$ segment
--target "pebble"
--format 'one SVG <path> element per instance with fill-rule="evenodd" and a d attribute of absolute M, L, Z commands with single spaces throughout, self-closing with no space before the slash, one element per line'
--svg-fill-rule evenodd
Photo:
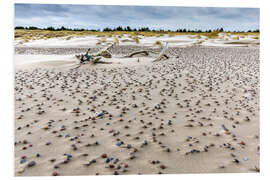
<path fill-rule="evenodd" d="M 100 117 L 104 115 L 103 111 L 102 113 L 101 111 L 100 114 L 99 112 L 97 116 Z"/>
<path fill-rule="evenodd" d="M 69 161 L 72 157 L 72 155 L 70 154 L 66 154 L 65 152 L 64 156 L 66 156 Z"/>
<path fill-rule="evenodd" d="M 119 162 L 119 160 L 120 159 L 116 158 L 113 163 L 115 164 Z"/>
<path fill-rule="evenodd" d="M 143 145 L 148 145 L 147 139 L 146 141 L 145 139 Z"/>
<path fill-rule="evenodd" d="M 106 159 L 106 163 L 108 163 L 112 160 L 109 158 L 108 158 Z"/>
<path fill-rule="evenodd" d="M 55 170 L 52 174 L 52 176 L 57 176 L 58 174 Z"/>
<path fill-rule="evenodd" d="M 25 159 L 21 159 L 20 162 L 20 164 L 22 164 L 26 162 L 26 160 Z"/>
<path fill-rule="evenodd" d="M 165 165 L 161 164 L 160 167 L 161 169 L 165 169 L 167 167 Z"/>
<path fill-rule="evenodd" d="M 30 167 L 32 167 L 36 165 L 36 162 L 34 161 L 30 161 L 27 166 Z"/>
<path fill-rule="evenodd" d="M 103 158 L 107 158 L 107 154 L 105 153 L 100 156 Z"/>

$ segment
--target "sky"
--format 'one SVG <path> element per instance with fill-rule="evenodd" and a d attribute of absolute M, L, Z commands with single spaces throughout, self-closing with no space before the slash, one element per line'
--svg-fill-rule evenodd
<path fill-rule="evenodd" d="M 34 26 L 42 28 L 49 27 L 49 26 L 58 27 L 64 26 L 70 28 L 101 29 L 108 27 L 113 28 L 119 26 L 135 28 L 144 27 L 148 27 L 151 29 L 156 29 L 175 30 L 180 28 L 194 30 L 199 29 L 204 30 L 222 28 L 225 30 L 234 31 L 243 31 L 259 29 L 260 15 L 260 8 L 230 8 L 202 7 L 158 6 L 136 6 L 90 5 L 51 4 L 15 4 L 15 13 L 14 26 Z"/>

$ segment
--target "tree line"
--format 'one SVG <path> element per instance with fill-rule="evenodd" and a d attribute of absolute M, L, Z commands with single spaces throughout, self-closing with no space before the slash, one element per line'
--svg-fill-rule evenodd
<path fill-rule="evenodd" d="M 175 30 L 167 30 L 161 29 L 155 30 L 157 29 L 151 29 L 147 27 L 136 28 L 132 28 L 129 26 L 124 27 L 120 26 L 113 28 L 111 28 L 107 27 L 102 30 L 100 29 L 93 29 L 75 28 L 68 28 L 63 26 L 59 28 L 52 27 L 52 26 L 44 28 L 41 28 L 33 26 L 24 27 L 22 26 L 16 26 L 15 29 L 35 30 L 40 30 L 59 31 L 84 31 L 103 32 L 124 31 L 133 31 L 144 32 L 186 32 L 199 33 L 206 32 L 210 33 L 215 31 L 222 32 L 260 32 L 260 30 L 259 29 L 244 31 L 226 31 L 222 28 L 213 29 L 205 30 L 197 30 L 199 29 L 192 30 L 184 28 L 179 28 Z"/>

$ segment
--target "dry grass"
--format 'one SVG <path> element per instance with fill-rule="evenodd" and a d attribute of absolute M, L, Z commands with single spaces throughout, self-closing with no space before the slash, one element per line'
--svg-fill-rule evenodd
<path fill-rule="evenodd" d="M 106 43 L 106 39 L 107 38 L 103 37 L 101 39 L 100 38 L 96 44 L 97 45 L 99 45 L 103 43 Z"/>
<path fill-rule="evenodd" d="M 114 37 L 115 43 L 118 44 L 119 44 L 119 39 L 116 37 Z"/>
<path fill-rule="evenodd" d="M 156 41 L 154 45 L 157 45 L 161 47 L 162 45 L 161 41 L 157 40 L 159 41 Z"/>
<path fill-rule="evenodd" d="M 206 41 L 203 40 L 199 40 L 194 44 L 199 45 L 200 45 L 204 42 Z"/>
<path fill-rule="evenodd" d="M 252 37 L 252 38 L 257 40 L 260 39 L 259 36 L 254 36 L 256 37 Z"/>
<path fill-rule="evenodd" d="M 89 35 L 101 37 L 109 37 L 116 36 L 120 38 L 125 34 L 130 35 L 128 36 L 133 37 L 134 40 L 139 43 L 139 38 L 136 36 L 141 36 L 150 37 L 154 36 L 159 37 L 166 35 L 170 36 L 170 37 L 178 35 L 196 35 L 197 37 L 201 36 L 205 36 L 210 39 L 217 38 L 219 33 L 218 31 L 208 32 L 197 33 L 187 32 L 133 32 L 125 31 L 103 32 L 81 31 L 59 31 L 37 30 L 26 30 L 16 29 L 14 35 L 15 39 L 31 40 L 36 39 L 45 39 L 70 36 L 74 37 L 81 36 L 89 36 Z M 234 33 L 231 32 L 226 34 L 238 35 L 238 36 L 242 35 L 247 36 L 245 35 L 250 35 L 259 36 L 259 33 L 252 32 Z"/>
<path fill-rule="evenodd" d="M 69 40 L 73 38 L 73 36 L 69 36 L 65 39 L 68 40 Z"/>
<path fill-rule="evenodd" d="M 234 40 L 239 40 L 240 39 L 239 36 L 235 36 L 231 38 Z"/>
<path fill-rule="evenodd" d="M 136 43 L 137 44 L 139 44 L 139 38 L 136 36 L 132 38 Z"/>

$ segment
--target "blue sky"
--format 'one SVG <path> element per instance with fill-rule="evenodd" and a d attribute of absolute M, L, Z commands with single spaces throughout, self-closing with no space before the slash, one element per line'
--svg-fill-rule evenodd
<path fill-rule="evenodd" d="M 102 29 L 106 27 L 129 26 L 133 28 L 144 27 L 148 27 L 152 29 L 168 29 L 175 30 L 179 28 L 194 29 L 200 29 L 204 30 L 209 29 L 214 29 L 222 27 L 226 30 L 252 30 L 259 29 L 260 10 L 257 8 L 226 8 L 204 7 L 185 7 L 137 6 L 87 5 L 49 4 L 15 4 L 15 18 L 14 22 L 15 26 L 35 26 L 44 28 L 49 26 L 58 27 L 63 26 L 73 28 Z"/>

